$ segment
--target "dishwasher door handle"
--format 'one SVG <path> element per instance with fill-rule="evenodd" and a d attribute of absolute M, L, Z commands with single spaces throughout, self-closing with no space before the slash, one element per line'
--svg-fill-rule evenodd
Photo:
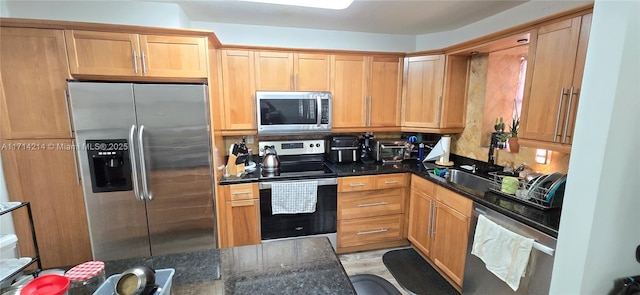
<path fill-rule="evenodd" d="M 552 248 L 539 243 L 534 240 L 532 248 L 533 248 L 541 252 L 553 257 L 555 252 L 555 249 Z"/>

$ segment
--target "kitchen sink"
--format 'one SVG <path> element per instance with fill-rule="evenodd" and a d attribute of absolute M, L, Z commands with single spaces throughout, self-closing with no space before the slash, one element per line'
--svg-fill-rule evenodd
<path fill-rule="evenodd" d="M 492 184 L 492 181 L 473 174 L 471 173 L 460 170 L 449 169 L 449 170 L 445 178 L 442 178 L 434 175 L 432 170 L 429 170 L 429 175 L 435 178 L 445 179 L 449 182 L 472 189 L 478 191 L 488 191 Z"/>

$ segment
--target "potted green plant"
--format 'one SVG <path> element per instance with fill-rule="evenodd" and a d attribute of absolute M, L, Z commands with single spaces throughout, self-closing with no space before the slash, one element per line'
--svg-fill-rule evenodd
<path fill-rule="evenodd" d="M 505 126 L 504 120 L 501 116 L 500 118 L 496 118 L 496 121 L 494 125 L 495 133 L 494 131 L 493 136 L 495 136 L 496 146 L 497 149 L 505 149 L 507 145 L 508 133 L 504 132 Z"/>
<path fill-rule="evenodd" d="M 518 153 L 519 151 L 518 133 L 519 127 L 519 123 L 520 119 L 518 118 L 514 118 L 512 119 L 512 123 L 510 126 L 510 138 L 508 139 L 508 143 L 510 152 L 514 153 Z"/>

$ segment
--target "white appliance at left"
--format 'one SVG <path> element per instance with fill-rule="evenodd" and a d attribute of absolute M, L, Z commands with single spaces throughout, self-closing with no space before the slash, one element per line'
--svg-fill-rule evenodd
<path fill-rule="evenodd" d="M 96 260 L 110 260 L 152 256 L 216 248 L 216 236 L 211 153 L 211 142 L 207 96 L 207 86 L 202 84 L 148 84 L 85 82 L 70 81 L 68 85 L 73 119 L 78 146 L 77 153 L 80 164 L 93 256 Z"/>

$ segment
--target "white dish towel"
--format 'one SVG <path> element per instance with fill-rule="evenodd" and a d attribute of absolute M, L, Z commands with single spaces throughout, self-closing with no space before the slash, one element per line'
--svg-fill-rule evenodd
<path fill-rule="evenodd" d="M 512 232 L 493 222 L 480 214 L 478 221 L 474 237 L 474 241 L 471 254 L 478 256 L 485 264 L 488 270 L 504 281 L 515 291 L 518 289 L 521 277 L 525 274 L 534 240 Z"/>
<path fill-rule="evenodd" d="M 288 214 L 311 213 L 315 212 L 317 200 L 317 181 L 302 181 L 298 182 L 274 182 L 271 187 L 272 195 L 272 214 Z"/>

